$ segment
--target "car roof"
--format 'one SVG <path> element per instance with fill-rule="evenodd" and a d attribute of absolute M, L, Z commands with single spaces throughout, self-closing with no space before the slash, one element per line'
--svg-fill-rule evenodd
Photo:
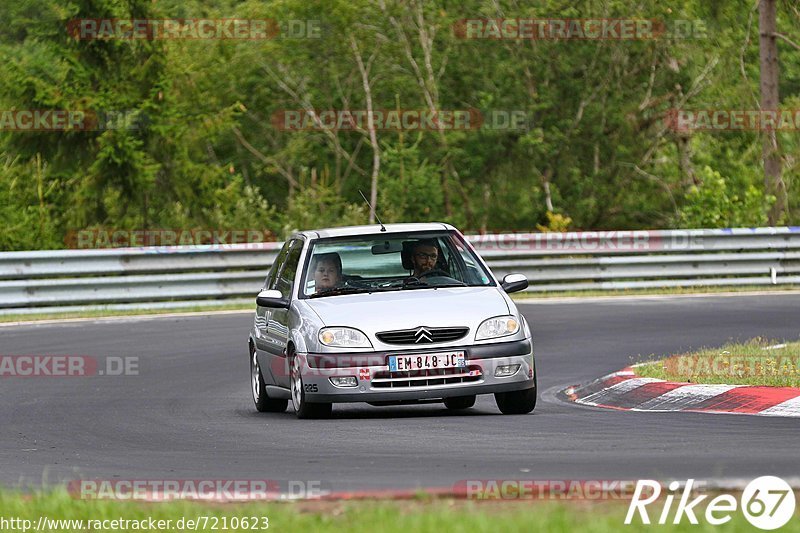
<path fill-rule="evenodd" d="M 336 237 L 359 236 L 380 236 L 395 233 L 401 233 L 422 231 L 451 230 L 455 230 L 456 228 L 448 224 L 436 222 L 437 223 L 410 223 L 384 224 L 385 231 L 382 231 L 382 226 L 378 224 L 357 226 L 352 226 L 301 231 L 294 235 L 301 236 L 311 239 Z"/>

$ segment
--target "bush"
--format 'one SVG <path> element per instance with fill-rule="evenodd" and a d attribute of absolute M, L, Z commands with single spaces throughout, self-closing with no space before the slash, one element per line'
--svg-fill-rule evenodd
<path fill-rule="evenodd" d="M 283 237 L 287 237 L 296 230 L 365 224 L 368 222 L 368 209 L 366 205 L 347 203 L 334 187 L 326 184 L 318 184 L 306 188 L 291 196 L 282 227 Z"/>
<path fill-rule="evenodd" d="M 767 225 L 767 214 L 771 205 L 775 200 L 774 196 L 768 196 L 752 184 L 746 184 L 743 191 L 734 191 L 730 186 L 730 181 L 709 166 L 705 166 L 698 174 L 702 182 L 699 186 L 692 186 L 685 198 L 685 203 L 679 212 L 679 227 L 690 228 L 754 227 Z"/>

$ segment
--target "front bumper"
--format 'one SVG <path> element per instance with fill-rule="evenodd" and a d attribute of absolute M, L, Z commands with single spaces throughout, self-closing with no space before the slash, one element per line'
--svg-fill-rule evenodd
<path fill-rule="evenodd" d="M 385 402 L 432 399 L 513 391 L 531 388 L 535 385 L 535 370 L 532 340 L 526 340 L 471 346 L 440 348 L 431 348 L 362 354 L 356 356 L 321 354 L 301 354 L 301 364 L 306 400 L 310 402 Z M 423 372 L 413 373 L 389 373 L 388 357 L 392 355 L 420 355 L 464 350 L 467 368 L 461 372 L 453 370 L 451 375 L 436 373 L 429 375 Z M 357 380 L 357 387 L 339 387 L 332 384 L 330 377 L 354 376 Z M 519 369 L 511 376 L 497 378 L 495 371 L 497 366 L 519 365 Z"/>

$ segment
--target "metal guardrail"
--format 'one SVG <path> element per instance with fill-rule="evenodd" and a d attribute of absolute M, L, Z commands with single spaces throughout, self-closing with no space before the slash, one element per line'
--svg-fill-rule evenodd
<path fill-rule="evenodd" d="M 525 274 L 529 279 L 531 292 L 673 287 L 795 284 L 800 282 L 800 227 L 717 230 L 678 230 L 475 235 L 467 237 L 498 277 L 514 272 Z M 63 309 L 184 307 L 213 302 L 243 302 L 251 300 L 259 288 L 282 243 L 235 245 L 15 252 L 0 252 L 0 314 L 58 311 Z"/>

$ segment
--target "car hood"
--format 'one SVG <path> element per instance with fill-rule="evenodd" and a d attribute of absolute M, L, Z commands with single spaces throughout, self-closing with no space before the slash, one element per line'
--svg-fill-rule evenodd
<path fill-rule="evenodd" d="M 371 337 L 377 332 L 420 327 L 441 327 L 466 326 L 473 331 L 487 318 L 510 313 L 508 305 L 497 287 L 461 287 L 459 288 L 421 289 L 364 294 L 333 296 L 306 300 L 307 304 L 322 320 L 325 326 L 349 326 L 359 329 Z"/>

